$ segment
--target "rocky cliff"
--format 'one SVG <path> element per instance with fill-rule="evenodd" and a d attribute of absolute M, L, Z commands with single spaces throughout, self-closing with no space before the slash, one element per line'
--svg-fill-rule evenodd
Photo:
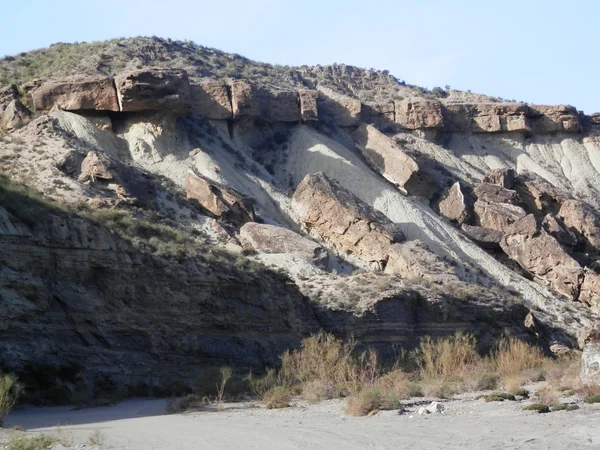
<path fill-rule="evenodd" d="M 0 310 L 0 365 L 24 373 L 37 366 L 75 367 L 89 385 L 100 375 L 128 385 L 164 386 L 222 364 L 234 365 L 241 372 L 276 364 L 280 351 L 297 345 L 301 337 L 322 329 L 370 344 L 391 355 L 395 346 L 410 348 L 424 335 L 443 336 L 462 330 L 476 334 L 482 351 L 492 347 L 494 339 L 506 331 L 549 348 L 555 343 L 577 346 L 577 337 L 600 317 L 600 172 L 600 123 L 570 106 L 530 105 L 452 91 L 441 95 L 401 83 L 388 74 L 341 66 L 280 69 L 196 46 L 155 39 L 97 43 L 132 63 L 108 64 L 102 69 L 75 64 L 33 80 L 20 77 L 20 63 L 54 53 L 52 48 L 1 61 L 0 73 L 9 86 L 0 89 L 0 169 L 4 175 L 0 200 Z M 238 69 L 222 74 L 217 63 L 222 58 Z M 94 52 L 96 46 L 84 44 L 67 51 Z"/>

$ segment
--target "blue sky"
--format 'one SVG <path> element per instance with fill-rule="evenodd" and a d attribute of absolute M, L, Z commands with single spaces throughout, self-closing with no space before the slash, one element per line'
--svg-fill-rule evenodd
<path fill-rule="evenodd" d="M 149 35 L 192 40 L 199 44 L 241 54 L 255 60 L 286 65 L 343 63 L 388 70 L 402 80 L 429 88 L 448 85 L 455 88 L 534 103 L 571 104 L 588 113 L 600 111 L 600 62 L 597 33 L 600 16 L 600 1 L 594 0 L 456 0 L 452 1 L 432 0 L 411 1 L 373 0 L 369 2 L 349 0 L 256 0 L 202 1 L 180 0 L 97 0 L 93 2 L 78 0 L 20 0 L 2 5 L 3 20 L 0 29 L 0 57 L 46 46 L 55 42 L 93 41 L 119 37 Z"/>

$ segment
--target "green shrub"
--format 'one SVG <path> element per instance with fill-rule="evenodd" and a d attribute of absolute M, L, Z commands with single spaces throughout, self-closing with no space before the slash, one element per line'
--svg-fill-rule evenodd
<path fill-rule="evenodd" d="M 501 402 L 506 400 L 515 401 L 515 396 L 508 393 L 498 392 L 496 392 L 491 394 L 484 396 L 485 401 L 488 402 L 499 401 Z"/>
<path fill-rule="evenodd" d="M 586 402 L 591 404 L 594 403 L 600 403 L 600 395 L 593 395 L 586 398 Z"/>
<path fill-rule="evenodd" d="M 552 410 L 553 412 L 558 411 L 574 411 L 579 409 L 579 405 L 573 404 L 562 403 L 553 407 Z"/>
<path fill-rule="evenodd" d="M 535 411 L 539 413 L 546 413 L 550 412 L 550 408 L 546 405 L 539 403 L 534 404 L 528 405 L 522 408 L 522 411 Z"/>
<path fill-rule="evenodd" d="M 528 390 L 524 388 L 520 388 L 512 390 L 509 393 L 515 396 L 520 396 L 525 398 L 529 398 L 530 394 Z"/>
<path fill-rule="evenodd" d="M 46 450 L 52 447 L 57 441 L 54 437 L 45 435 L 35 436 L 30 437 L 24 436 L 14 436 L 10 441 L 6 447 L 6 450 Z"/>
<path fill-rule="evenodd" d="M 285 408 L 290 406 L 289 404 L 293 396 L 292 391 L 288 388 L 284 386 L 276 386 L 273 388 L 264 395 L 263 400 L 265 401 L 265 405 L 267 409 L 274 409 Z"/>

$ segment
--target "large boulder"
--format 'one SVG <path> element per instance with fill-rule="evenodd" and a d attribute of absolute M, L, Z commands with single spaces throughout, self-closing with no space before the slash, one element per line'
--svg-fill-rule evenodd
<path fill-rule="evenodd" d="M 383 128 L 391 124 L 395 123 L 395 102 L 391 101 L 386 102 L 367 102 L 362 105 L 361 117 L 363 122 L 372 124 L 379 128 Z"/>
<path fill-rule="evenodd" d="M 254 210 L 252 200 L 233 189 L 215 182 L 207 178 L 197 174 L 189 172 L 186 179 L 186 192 L 187 198 L 196 203 L 211 214 L 235 225 L 240 226 L 247 222 L 251 222 L 255 220 Z"/>
<path fill-rule="evenodd" d="M 513 189 L 515 182 L 516 174 L 514 169 L 506 168 L 502 168 L 498 169 L 494 169 L 485 175 L 484 182 L 491 184 L 500 186 L 507 189 Z"/>
<path fill-rule="evenodd" d="M 564 223 L 566 227 L 577 235 L 581 237 L 588 252 L 600 252 L 600 219 L 595 210 L 589 205 L 574 198 L 563 201 L 558 212 L 557 216 Z"/>
<path fill-rule="evenodd" d="M 454 266 L 450 264 L 430 249 L 420 240 L 415 240 L 407 242 L 392 245 L 389 250 L 389 258 L 385 270 L 386 273 L 399 275 L 405 278 L 423 278 L 438 282 L 460 281 L 459 277 Z"/>
<path fill-rule="evenodd" d="M 41 86 L 32 91 L 32 96 L 34 105 L 37 110 L 45 111 L 55 107 L 65 110 L 94 110 L 119 111 L 119 105 L 115 85 L 112 78 L 108 77 L 87 76 L 77 75 L 44 82 Z"/>
<path fill-rule="evenodd" d="M 600 341 L 595 343 L 590 343 L 586 344 L 583 350 L 581 360 L 581 365 L 580 380 L 583 385 L 592 384 L 600 385 Z"/>
<path fill-rule="evenodd" d="M 292 206 L 297 217 L 310 234 L 329 243 L 332 247 L 341 252 L 354 255 L 364 261 L 371 263 L 376 268 L 383 268 L 388 259 L 388 253 L 390 245 L 403 241 L 404 236 L 398 225 L 393 223 L 384 215 L 361 200 L 338 183 L 328 178 L 321 172 L 313 174 L 306 175 L 297 188 L 292 199 Z"/>
<path fill-rule="evenodd" d="M 542 228 L 538 224 L 534 215 L 529 214 L 506 229 L 501 242 L 501 247 L 507 255 L 537 279 L 547 284 L 556 291 L 574 300 L 578 300 L 581 285 L 584 278 L 584 272 L 580 265 L 561 247 L 559 243 Z"/>
<path fill-rule="evenodd" d="M 460 182 L 455 182 L 447 192 L 444 198 L 439 202 L 438 206 L 440 214 L 455 223 L 462 224 L 470 221 L 473 215 L 473 202 L 470 196 L 461 185 Z"/>
<path fill-rule="evenodd" d="M 503 232 L 514 223 L 526 216 L 525 210 L 519 206 L 508 203 L 502 203 L 490 202 L 483 200 L 477 200 L 475 203 L 474 208 L 476 219 L 476 224 L 482 227 Z"/>
<path fill-rule="evenodd" d="M 565 194 L 555 187 L 542 177 L 532 172 L 524 171 L 517 176 L 514 185 L 514 189 L 519 195 L 519 197 L 528 211 L 540 216 L 544 216 L 548 213 L 557 214 L 561 204 L 566 198 Z"/>
<path fill-rule="evenodd" d="M 250 222 L 243 225 L 240 230 L 240 239 L 243 246 L 247 248 L 249 247 L 259 252 L 266 253 L 280 253 L 297 255 L 320 266 L 327 266 L 328 255 L 323 246 L 288 229 L 272 225 Z"/>
<path fill-rule="evenodd" d="M 80 181 L 84 182 L 89 180 L 94 182 L 96 179 L 109 180 L 113 180 L 114 176 L 111 167 L 111 161 L 104 155 L 94 151 L 90 151 L 83 160 L 81 164 L 81 172 L 79 178 Z"/>
<path fill-rule="evenodd" d="M 497 249 L 500 247 L 500 243 L 502 239 L 502 232 L 477 226 L 474 226 L 466 224 L 462 224 L 461 229 L 470 239 L 484 249 Z"/>
<path fill-rule="evenodd" d="M 249 82 L 240 80 L 235 80 L 230 84 L 232 101 L 233 117 L 236 118 L 248 117 L 247 118 L 268 120 L 269 116 L 269 100 L 268 92 Z"/>
<path fill-rule="evenodd" d="M 0 113 L 0 130 L 12 131 L 22 127 L 30 117 L 31 113 L 18 99 L 13 99 L 7 106 L 4 112 Z"/>
<path fill-rule="evenodd" d="M 569 230 L 567 230 L 563 222 L 551 214 L 547 214 L 544 218 L 542 222 L 542 226 L 547 233 L 558 241 L 561 245 L 569 247 L 574 247 L 577 243 L 577 239 L 575 235 Z"/>
<path fill-rule="evenodd" d="M 316 90 L 300 90 L 298 93 L 299 96 L 301 120 L 306 123 L 312 123 L 317 122 L 319 118 L 318 113 L 318 102 L 319 92 Z"/>
<path fill-rule="evenodd" d="M 416 162 L 396 145 L 393 140 L 382 133 L 373 126 L 363 123 L 358 128 L 353 134 L 357 147 L 371 167 L 389 181 L 406 193 L 405 186 L 412 177 L 416 177 L 419 167 Z"/>
<path fill-rule="evenodd" d="M 362 104 L 359 99 L 354 98 L 338 93 L 327 87 L 319 86 L 318 108 L 320 120 L 324 116 L 328 116 L 332 118 L 336 125 L 344 127 L 349 127 L 358 125 L 360 121 Z"/>
<path fill-rule="evenodd" d="M 474 193 L 478 200 L 494 203 L 507 203 L 515 205 L 519 205 L 521 202 L 517 192 L 516 191 L 507 189 L 499 185 L 483 182 L 476 186 L 474 190 Z"/>
<path fill-rule="evenodd" d="M 128 72 L 117 75 L 114 80 L 116 86 L 120 109 L 125 112 L 151 110 L 165 110 L 181 112 L 189 108 L 191 102 L 189 78 L 186 71 L 181 69 L 170 69 L 148 68 Z"/>
<path fill-rule="evenodd" d="M 408 129 L 431 128 L 441 128 L 444 124 L 440 101 L 420 98 L 409 98 L 395 103 L 395 122 Z"/>
<path fill-rule="evenodd" d="M 223 120 L 232 118 L 232 107 L 228 91 L 228 87 L 220 81 L 212 80 L 208 80 L 197 84 L 190 84 L 191 108 L 192 112 L 214 120 Z"/>

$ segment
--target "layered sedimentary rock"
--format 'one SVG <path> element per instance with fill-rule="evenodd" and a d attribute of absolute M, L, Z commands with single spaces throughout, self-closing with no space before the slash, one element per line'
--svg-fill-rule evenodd
<path fill-rule="evenodd" d="M 267 120 L 269 116 L 268 111 L 269 103 L 267 91 L 249 82 L 238 80 L 234 80 L 231 84 L 231 90 L 233 114 L 234 118 L 246 117 L 256 119 L 262 119 Z"/>
<path fill-rule="evenodd" d="M 231 188 L 225 186 L 208 179 L 208 178 L 190 172 L 187 176 L 186 181 L 186 192 L 187 198 L 195 202 L 204 209 L 215 216 L 220 217 L 227 221 L 240 226 L 247 222 L 255 221 L 253 204 L 252 200 Z"/>
<path fill-rule="evenodd" d="M 367 102 L 362 105 L 361 116 L 361 121 L 374 125 L 379 128 L 384 128 L 391 124 L 395 123 L 395 101 L 390 101 L 388 102 Z"/>
<path fill-rule="evenodd" d="M 441 103 L 436 100 L 432 100 L 417 98 L 413 98 L 395 102 L 395 122 L 409 129 L 430 128 L 441 128 L 444 124 Z"/>
<path fill-rule="evenodd" d="M 473 201 L 469 194 L 463 191 L 464 189 L 459 182 L 455 182 L 448 191 L 443 199 L 439 202 L 438 207 L 441 215 L 458 224 L 462 224 L 470 221 L 473 215 Z"/>
<path fill-rule="evenodd" d="M 458 132 L 471 132 L 478 133 L 491 132 L 514 131 L 526 133 L 530 133 L 531 131 L 527 117 L 529 110 L 526 105 L 515 103 L 450 103 L 445 105 L 444 129 L 447 131 Z"/>
<path fill-rule="evenodd" d="M 389 250 L 389 259 L 385 269 L 386 273 L 399 275 L 405 278 L 423 278 L 442 283 L 460 280 L 455 268 L 426 246 L 422 241 L 416 240 L 409 242 L 401 243 L 392 245 Z"/>
<path fill-rule="evenodd" d="M 281 227 L 266 224 L 262 224 L 250 222 L 243 225 L 240 229 L 240 240 L 243 245 L 259 252 L 268 253 L 283 253 L 301 256 L 307 260 L 321 266 L 327 265 L 328 254 L 326 250 L 323 246 L 292 231 Z"/>
<path fill-rule="evenodd" d="M 404 240 L 404 236 L 398 225 L 391 222 L 385 215 L 375 210 L 336 182 L 329 179 L 322 173 L 308 174 L 297 187 L 292 199 L 292 205 L 299 221 L 303 224 L 310 233 L 327 242 L 334 248 L 345 253 L 354 255 L 367 262 L 372 263 L 378 268 L 382 268 L 387 261 L 390 245 Z"/>
<path fill-rule="evenodd" d="M 412 177 L 416 177 L 419 170 L 417 163 L 397 146 L 394 141 L 382 133 L 373 126 L 362 123 L 353 135 L 358 148 L 361 152 L 370 166 L 376 171 L 389 181 L 394 184 L 402 190 L 406 192 L 405 186 Z"/>
<path fill-rule="evenodd" d="M 117 94 L 113 79 L 109 77 L 73 76 L 49 81 L 44 83 L 32 92 L 33 101 L 36 110 L 49 110 L 54 107 L 65 110 L 90 110 L 119 111 L 119 104 L 117 98 Z"/>
<path fill-rule="evenodd" d="M 268 113 L 269 120 L 280 122 L 300 122 L 300 107 L 298 95 L 297 91 L 271 90 L 268 94 L 269 101 L 268 104 L 269 108 Z"/>
<path fill-rule="evenodd" d="M 227 85 L 219 81 L 209 80 L 196 84 L 190 84 L 191 110 L 192 112 L 206 117 L 210 119 L 217 120 L 232 119 L 232 108 Z"/>
<path fill-rule="evenodd" d="M 544 134 L 560 132 L 577 132 L 581 131 L 581 124 L 578 112 L 575 107 L 562 105 L 532 105 L 530 108 L 532 119 L 531 118 L 533 132 L 539 134 Z"/>
<path fill-rule="evenodd" d="M 120 110 L 126 112 L 150 110 L 183 111 L 190 106 L 190 85 L 186 71 L 179 69 L 167 69 L 149 68 L 124 73 L 117 75 L 114 80 L 116 86 Z"/>
<path fill-rule="evenodd" d="M 322 120 L 324 116 L 331 117 L 336 125 L 343 127 L 349 127 L 359 125 L 361 114 L 361 104 L 360 100 L 336 92 L 328 88 L 319 86 L 318 108 L 319 112 L 319 118 Z"/>
<path fill-rule="evenodd" d="M 319 92 L 316 90 L 300 90 L 298 94 L 299 95 L 300 109 L 301 120 L 306 123 L 313 123 L 319 121 L 318 110 L 318 100 Z"/>

